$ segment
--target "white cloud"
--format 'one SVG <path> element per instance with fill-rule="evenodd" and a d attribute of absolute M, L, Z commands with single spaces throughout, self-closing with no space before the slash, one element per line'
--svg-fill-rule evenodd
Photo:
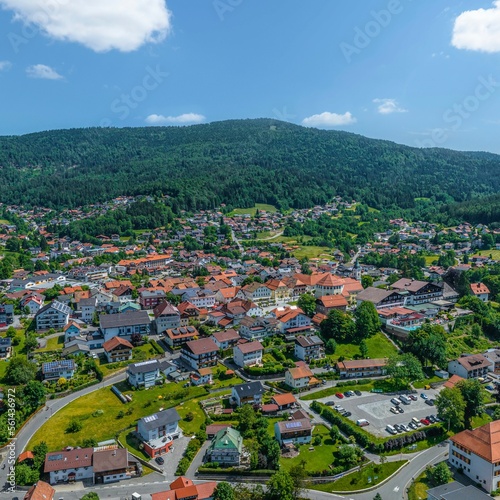
<path fill-rule="evenodd" d="M 395 99 L 384 98 L 382 99 L 378 98 L 373 100 L 374 104 L 378 104 L 377 109 L 378 113 L 382 114 L 403 113 L 408 111 L 401 107 Z"/>
<path fill-rule="evenodd" d="M 10 69 L 12 65 L 10 61 L 4 60 L 5 61 L 0 61 L 0 71 L 5 71 Z"/>
<path fill-rule="evenodd" d="M 38 65 L 29 66 L 26 70 L 27 75 L 31 78 L 45 79 L 54 80 L 62 79 L 63 77 L 53 69 L 46 65 L 40 64 L 36 64 Z"/>
<path fill-rule="evenodd" d="M 115 49 L 125 52 L 134 51 L 147 42 L 157 43 L 165 39 L 171 28 L 171 17 L 164 0 L 55 0 L 50 2 L 37 0 L 0 0 L 0 4 L 4 9 L 13 10 L 15 14 L 14 19 L 37 26 L 42 32 L 53 39 L 79 43 L 97 52 L 103 52 Z"/>
<path fill-rule="evenodd" d="M 481 9 L 466 11 L 459 15 L 455 20 L 452 39 L 452 45 L 458 49 L 462 49 L 492 53 L 496 52 L 500 52 L 500 0 L 494 0 L 492 9 Z"/>
<path fill-rule="evenodd" d="M 302 120 L 302 125 L 310 127 L 333 127 L 352 124 L 357 122 L 355 117 L 349 112 L 342 114 L 333 113 L 329 112 L 325 112 L 313 115 Z"/>
<path fill-rule="evenodd" d="M 206 120 L 206 118 L 204 115 L 193 113 L 188 113 L 175 116 L 167 116 L 155 114 L 151 114 L 145 119 L 146 123 L 153 125 L 170 124 L 189 124 L 200 123 Z"/>

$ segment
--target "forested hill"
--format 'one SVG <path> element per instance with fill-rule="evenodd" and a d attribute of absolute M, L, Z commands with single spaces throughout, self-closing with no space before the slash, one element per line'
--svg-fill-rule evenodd
<path fill-rule="evenodd" d="M 338 131 L 322 131 L 268 119 L 226 121 L 187 127 L 159 127 L 111 129 L 94 128 L 51 131 L 15 137 L 0 137 L 0 201 L 12 204 L 38 205 L 57 208 L 72 207 L 109 199 L 121 195 L 166 194 L 175 198 L 174 208 L 196 209 L 216 207 L 222 202 L 233 206 L 246 207 L 258 202 L 273 204 L 279 207 L 307 207 L 330 200 L 333 195 L 357 199 L 377 209 L 394 205 L 404 208 L 412 208 L 415 198 L 428 198 L 440 202 L 461 202 L 477 195 L 490 195 L 500 191 L 500 156 L 481 153 L 464 153 L 441 149 L 418 149 Z"/>

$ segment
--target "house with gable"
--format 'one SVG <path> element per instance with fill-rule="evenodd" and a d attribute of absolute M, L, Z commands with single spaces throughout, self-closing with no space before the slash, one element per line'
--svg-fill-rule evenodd
<path fill-rule="evenodd" d="M 175 408 L 170 408 L 139 419 L 137 425 L 137 434 L 143 442 L 145 452 L 152 458 L 157 457 L 168 452 L 172 446 L 173 440 L 183 436 L 182 431 L 178 424 L 181 418 Z"/>
<path fill-rule="evenodd" d="M 56 300 L 55 299 L 52 303 L 48 304 L 39 310 L 35 315 L 36 329 L 38 331 L 45 331 L 50 329 L 61 330 L 67 325 L 72 310 L 66 305 Z"/>
<path fill-rule="evenodd" d="M 205 454 L 205 461 L 218 463 L 224 467 L 238 466 L 240 465 L 243 448 L 243 438 L 239 432 L 231 427 L 225 427 L 227 428 L 219 430 L 212 440 Z"/>
<path fill-rule="evenodd" d="M 259 380 L 255 382 L 248 382 L 234 386 L 232 387 L 231 394 L 231 401 L 235 403 L 239 407 L 243 406 L 244 404 L 259 405 L 262 403 L 262 399 L 265 391 L 263 385 Z"/>
<path fill-rule="evenodd" d="M 259 341 L 254 341 L 250 342 L 243 342 L 238 344 L 233 347 L 233 356 L 234 362 L 237 366 L 241 367 L 257 365 L 261 364 L 264 351 L 264 347 L 262 345 Z"/>

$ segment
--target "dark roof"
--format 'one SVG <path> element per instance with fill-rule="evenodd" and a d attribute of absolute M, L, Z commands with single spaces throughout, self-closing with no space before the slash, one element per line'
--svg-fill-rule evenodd
<path fill-rule="evenodd" d="M 56 300 L 55 299 L 52 303 L 48 304 L 40 309 L 37 313 L 37 317 L 38 316 L 46 311 L 50 309 L 54 309 L 64 314 L 68 314 L 72 313 L 70 307 L 63 303 Z"/>
<path fill-rule="evenodd" d="M 4 348 L 12 346 L 11 345 L 11 338 L 5 337 L 7 338 L 0 338 L 0 347 L 4 347 Z"/>
<path fill-rule="evenodd" d="M 97 451 L 94 452 L 93 461 L 93 465 L 94 473 L 99 473 L 121 469 L 126 469 L 128 465 L 128 453 L 126 448 L 118 448 L 116 449 L 109 449 Z"/>
<path fill-rule="evenodd" d="M 61 371 L 61 369 L 70 370 L 74 370 L 76 367 L 74 360 L 71 359 L 67 360 L 62 360 L 43 363 L 42 368 L 42 373 L 44 374 Z"/>
<path fill-rule="evenodd" d="M 264 388 L 261 382 L 257 381 L 255 382 L 251 382 L 237 385 L 232 388 L 238 394 L 240 398 L 244 398 L 255 395 L 264 393 Z"/>
<path fill-rule="evenodd" d="M 298 336 L 295 340 L 296 343 L 305 348 L 306 347 L 314 346 L 319 345 L 323 345 L 324 343 L 318 336 L 314 335 L 308 337 L 302 336 Z"/>
<path fill-rule="evenodd" d="M 127 372 L 133 374 L 143 373 L 147 373 L 153 371 L 155 371 L 160 368 L 158 361 L 156 359 L 141 362 L 128 365 Z"/>
<path fill-rule="evenodd" d="M 125 326 L 132 326 L 136 325 L 149 324 L 150 320 L 147 311 L 141 310 L 139 311 L 133 311 L 125 313 L 100 315 L 99 319 L 100 321 L 100 326 L 102 329 L 115 328 Z"/>
<path fill-rule="evenodd" d="M 141 418 L 138 422 L 143 421 L 145 430 L 150 430 L 155 429 L 161 426 L 165 426 L 170 424 L 182 420 L 175 408 L 171 408 L 169 409 L 163 410 L 152 415 Z"/>

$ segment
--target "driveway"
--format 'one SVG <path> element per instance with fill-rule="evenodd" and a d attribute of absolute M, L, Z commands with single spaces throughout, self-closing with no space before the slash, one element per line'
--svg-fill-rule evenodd
<path fill-rule="evenodd" d="M 183 456 L 185 450 L 191 438 L 186 436 L 173 440 L 173 445 L 168 453 L 161 456 L 164 460 L 164 464 L 160 465 L 153 460 L 149 461 L 157 467 L 163 470 L 163 474 L 166 476 L 166 480 L 173 480 L 178 465 Z"/>

